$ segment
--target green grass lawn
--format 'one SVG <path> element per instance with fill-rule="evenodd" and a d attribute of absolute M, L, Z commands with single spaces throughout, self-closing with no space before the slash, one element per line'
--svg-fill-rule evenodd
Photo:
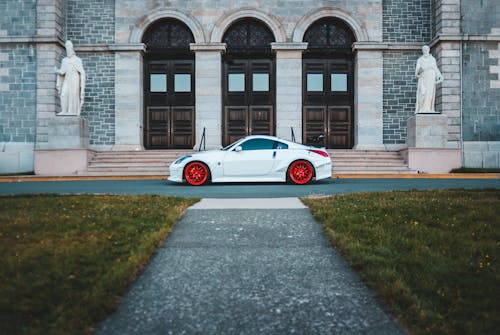
<path fill-rule="evenodd" d="M 114 309 L 121 294 L 147 262 L 154 251 L 162 242 L 185 209 L 196 200 L 159 196 L 118 196 L 106 195 L 52 196 L 32 196 L 0 197 L 0 334 L 79 334 L 91 332 L 93 324 L 101 320 Z"/>
<path fill-rule="evenodd" d="M 446 190 L 442 191 L 417 191 L 342 195 L 320 199 L 308 199 L 304 200 L 318 220 L 323 223 L 326 234 L 358 272 L 365 282 L 374 289 L 392 312 L 412 334 L 498 334 L 500 323 L 500 190 Z"/>

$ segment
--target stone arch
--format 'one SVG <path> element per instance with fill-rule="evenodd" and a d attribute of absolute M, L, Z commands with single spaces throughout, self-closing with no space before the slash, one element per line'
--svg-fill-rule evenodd
<path fill-rule="evenodd" d="M 284 30 L 280 22 L 274 17 L 270 15 L 253 8 L 244 8 L 246 9 L 241 9 L 230 12 L 221 17 L 216 23 L 211 33 L 210 42 L 215 43 L 220 43 L 225 32 L 234 22 L 240 19 L 247 18 L 254 18 L 259 20 L 265 23 L 273 33 L 276 42 L 286 42 L 286 35 Z"/>
<path fill-rule="evenodd" d="M 171 9 L 165 9 L 163 10 L 156 10 L 140 18 L 136 23 L 132 31 L 129 41 L 131 43 L 141 43 L 143 35 L 149 26 L 156 21 L 160 19 L 169 18 L 176 19 L 186 24 L 191 31 L 194 37 L 195 43 L 205 43 L 206 40 L 203 29 L 200 23 L 193 17 L 180 11 Z"/>
<path fill-rule="evenodd" d="M 350 27 L 354 34 L 357 42 L 364 41 L 369 41 L 369 37 L 368 33 L 362 24 L 350 13 L 342 9 L 333 7 L 324 8 L 316 9 L 308 13 L 300 19 L 295 28 L 293 33 L 292 40 L 294 42 L 302 42 L 304 35 L 306 31 L 313 23 L 322 18 L 329 17 L 334 17 L 342 20 Z"/>

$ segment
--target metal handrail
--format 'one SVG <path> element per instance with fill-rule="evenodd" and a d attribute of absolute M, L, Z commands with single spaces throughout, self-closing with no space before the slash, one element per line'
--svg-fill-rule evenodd
<path fill-rule="evenodd" d="M 202 143 L 203 145 L 203 150 L 206 150 L 206 134 L 205 136 L 206 131 L 206 127 L 204 127 L 203 130 L 202 136 L 199 147 L 198 151 L 201 151 Z"/>

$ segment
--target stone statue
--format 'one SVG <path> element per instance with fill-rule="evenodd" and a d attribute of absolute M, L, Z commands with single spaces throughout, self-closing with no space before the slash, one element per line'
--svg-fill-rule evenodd
<path fill-rule="evenodd" d="M 72 42 L 69 40 L 65 42 L 66 56 L 62 61 L 61 68 L 56 70 L 57 76 L 57 80 L 56 87 L 61 99 L 61 112 L 56 115 L 75 115 L 79 117 L 84 100 L 85 80 L 86 80 L 85 73 L 81 59 L 77 57 L 74 51 Z"/>
<path fill-rule="evenodd" d="M 436 85 L 443 81 L 442 75 L 437 66 L 435 58 L 429 53 L 430 49 L 426 44 L 422 48 L 423 55 L 417 60 L 415 73 L 418 79 L 416 111 L 416 114 L 423 113 L 436 113 L 434 108 L 435 102 Z"/>

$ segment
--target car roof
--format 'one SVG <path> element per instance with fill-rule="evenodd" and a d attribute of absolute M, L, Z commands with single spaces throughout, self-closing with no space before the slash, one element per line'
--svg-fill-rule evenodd
<path fill-rule="evenodd" d="M 307 147 L 305 145 L 287 140 L 273 136 L 265 135 L 250 135 L 240 140 L 247 140 L 256 138 L 260 138 L 278 141 L 283 142 L 289 145 L 290 146 L 303 147 Z"/>

